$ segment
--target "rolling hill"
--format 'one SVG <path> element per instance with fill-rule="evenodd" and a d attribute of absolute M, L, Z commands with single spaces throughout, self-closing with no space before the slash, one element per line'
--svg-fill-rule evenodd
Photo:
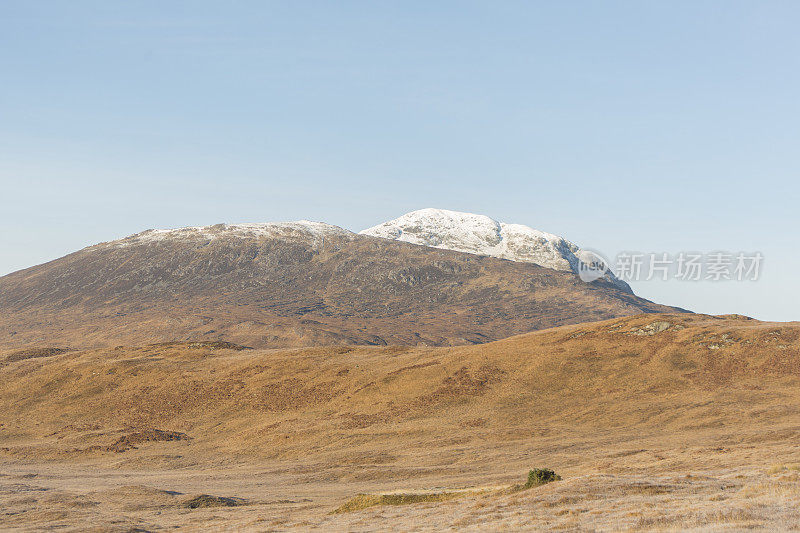
<path fill-rule="evenodd" d="M 800 525 L 797 511 L 800 419 L 800 324 L 687 314 L 632 316 L 535 332 L 481 345 L 452 347 L 338 346 L 256 351 L 219 343 L 174 343 L 76 351 L 14 350 L 0 354 L 0 461 L 5 466 L 0 489 L 10 503 L 4 523 L 43 527 L 90 521 L 100 527 L 158 528 L 190 523 L 199 528 L 358 530 L 436 528 L 688 529 L 714 527 L 786 529 Z M 331 511 L 357 494 L 488 487 L 482 493 L 448 501 L 330 515 Z M 532 467 L 554 468 L 564 480 L 514 495 L 493 489 L 515 483 Z M 181 502 L 201 492 L 241 500 L 242 506 L 188 512 Z M 49 514 L 34 512 L 46 501 Z"/>

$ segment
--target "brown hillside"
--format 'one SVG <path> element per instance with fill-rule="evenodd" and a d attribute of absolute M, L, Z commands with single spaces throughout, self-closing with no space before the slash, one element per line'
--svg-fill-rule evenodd
<path fill-rule="evenodd" d="M 97 507 L 68 507 L 82 493 L 79 480 L 92 478 L 109 492 L 133 480 L 154 489 L 243 498 L 251 503 L 219 514 L 193 515 L 207 525 L 260 528 L 410 529 L 425 522 L 445 527 L 598 527 L 608 530 L 665 526 L 682 529 L 720 523 L 739 527 L 800 525 L 787 502 L 800 500 L 784 479 L 800 461 L 800 323 L 765 323 L 747 319 L 676 314 L 639 316 L 536 332 L 483 345 L 456 347 L 326 347 L 286 350 L 241 350 L 198 343 L 36 354 L 25 359 L 8 352 L 0 370 L 0 441 L 8 471 L 23 473 L 22 464 L 35 465 L 42 485 L 61 492 L 66 522 L 78 516 L 101 519 L 117 508 L 108 492 L 96 493 Z M 401 508 L 326 515 L 357 493 L 405 489 L 501 486 L 519 481 L 534 466 L 554 468 L 565 480 L 508 498 L 486 495 Z M 186 519 L 167 504 L 147 506 L 132 492 L 144 508 L 128 525 L 166 526 Z M 652 498 L 663 498 L 658 508 L 642 506 Z M 57 519 L 40 518 L 39 525 L 58 523 Z M 585 501 L 597 512 L 584 515 Z"/>
<path fill-rule="evenodd" d="M 536 266 L 352 234 L 339 229 L 321 240 L 319 235 L 290 229 L 267 236 L 230 235 L 221 225 L 215 238 L 199 236 L 147 241 L 135 236 L 122 240 L 93 246 L 60 259 L 0 278 L 0 347 L 10 348 L 44 344 L 82 348 L 181 340 L 221 340 L 256 347 L 284 347 L 341 344 L 457 345 L 486 342 L 537 329 L 648 312 L 676 312 L 674 308 L 653 304 L 603 280 L 587 285 L 572 274 Z"/>

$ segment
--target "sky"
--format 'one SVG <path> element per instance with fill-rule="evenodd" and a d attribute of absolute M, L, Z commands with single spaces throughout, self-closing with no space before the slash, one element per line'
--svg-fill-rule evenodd
<path fill-rule="evenodd" d="M 211 224 L 311 219 L 359 230 L 425 206 L 472 212 L 554 233 L 611 257 L 623 250 L 677 254 L 682 251 L 762 252 L 764 259 L 758 281 L 640 281 L 631 284 L 639 296 L 710 314 L 739 313 L 766 320 L 800 320 L 798 228 L 800 213 L 800 3 L 792 1 L 586 1 L 210 2 L 2 1 L 0 13 L 0 275 L 59 257 L 85 246 L 149 229 Z"/>

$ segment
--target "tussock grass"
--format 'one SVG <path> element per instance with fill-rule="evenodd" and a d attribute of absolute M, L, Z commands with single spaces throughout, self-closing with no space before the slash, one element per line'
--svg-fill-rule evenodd
<path fill-rule="evenodd" d="M 768 470 L 768 474 L 772 475 L 785 472 L 795 471 L 800 471 L 800 463 L 795 463 L 791 464 L 780 464 L 774 465 Z"/>
<path fill-rule="evenodd" d="M 190 509 L 213 507 L 233 507 L 245 504 L 244 500 L 237 498 L 224 497 L 202 494 L 189 499 L 184 502 L 183 506 Z"/>
<path fill-rule="evenodd" d="M 441 502 L 464 496 L 471 493 L 470 491 L 443 491 L 445 492 L 425 493 L 401 493 L 379 494 L 359 494 L 332 512 L 336 514 L 357 511 L 376 506 L 385 505 L 401 505 L 428 502 Z"/>
<path fill-rule="evenodd" d="M 434 492 L 411 492 L 403 493 L 397 492 L 378 494 L 358 494 L 332 512 L 336 514 L 357 511 L 376 506 L 387 505 L 401 505 L 421 503 L 441 502 L 465 496 L 491 493 L 500 494 L 507 494 L 511 492 L 516 492 L 562 479 L 560 476 L 550 469 L 537 469 L 529 470 L 528 478 L 525 484 L 516 485 L 506 488 L 476 488 Z"/>

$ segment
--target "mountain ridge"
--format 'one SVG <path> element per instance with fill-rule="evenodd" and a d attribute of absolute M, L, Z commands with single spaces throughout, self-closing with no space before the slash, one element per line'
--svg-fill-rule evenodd
<path fill-rule="evenodd" d="M 328 223 L 305 220 L 298 221 L 230 224 L 222 223 L 204 226 L 195 226 L 170 229 L 150 229 L 118 239 L 97 244 L 92 246 L 115 245 L 127 245 L 133 243 L 143 243 L 174 239 L 203 240 L 210 240 L 226 236 L 251 237 L 269 237 L 294 234 L 298 235 L 303 234 L 320 237 L 327 235 L 334 235 L 341 236 L 354 234 L 348 230 Z"/>

